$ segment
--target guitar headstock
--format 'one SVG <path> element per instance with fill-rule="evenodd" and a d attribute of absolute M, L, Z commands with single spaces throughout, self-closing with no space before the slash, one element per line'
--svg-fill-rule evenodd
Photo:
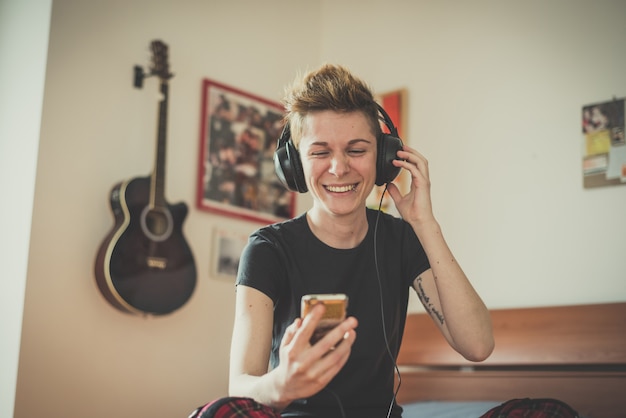
<path fill-rule="evenodd" d="M 152 60 L 150 70 L 150 74 L 158 76 L 161 80 L 161 81 L 165 81 L 172 77 L 172 75 L 169 71 L 168 54 L 168 46 L 163 42 L 159 40 L 155 40 L 151 42 Z"/>

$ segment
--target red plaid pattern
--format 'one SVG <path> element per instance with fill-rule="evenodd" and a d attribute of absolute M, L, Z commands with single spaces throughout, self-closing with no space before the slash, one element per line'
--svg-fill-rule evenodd
<path fill-rule="evenodd" d="M 259 403 L 250 398 L 234 397 L 227 397 L 215 400 L 195 410 L 188 418 L 277 418 L 282 418 L 279 414 L 271 408 L 265 405 Z"/>
<path fill-rule="evenodd" d="M 570 406 L 562 401 L 556 399 L 546 398 L 536 399 L 525 398 L 521 399 L 512 399 L 490 410 L 479 418 L 579 418 L 579 414 Z"/>

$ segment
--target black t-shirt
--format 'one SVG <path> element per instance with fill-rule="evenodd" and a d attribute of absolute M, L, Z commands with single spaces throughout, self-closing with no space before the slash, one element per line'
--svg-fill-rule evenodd
<path fill-rule="evenodd" d="M 393 397 L 394 385 L 394 365 L 389 352 L 396 358 L 400 345 L 405 323 L 410 287 L 417 276 L 430 267 L 425 252 L 410 225 L 406 221 L 367 208 L 369 229 L 365 238 L 357 247 L 350 249 L 338 249 L 330 247 L 317 239 L 310 229 L 305 215 L 260 229 L 251 235 L 240 261 L 237 284 L 252 287 L 268 295 L 274 303 L 274 324 L 270 366 L 275 368 L 279 361 L 279 346 L 286 328 L 300 315 L 300 300 L 303 295 L 313 293 L 345 293 L 349 296 L 348 315 L 358 318 L 357 336 L 349 359 L 343 368 L 325 389 L 310 398 L 296 401 L 283 411 L 283 416 L 341 417 L 340 404 L 347 418 L 385 418 Z M 402 409 L 395 404 L 392 416 L 400 417 Z"/>

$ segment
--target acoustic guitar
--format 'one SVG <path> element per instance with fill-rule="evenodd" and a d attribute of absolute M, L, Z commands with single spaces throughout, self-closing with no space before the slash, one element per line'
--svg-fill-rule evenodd
<path fill-rule="evenodd" d="M 164 192 L 168 93 L 168 80 L 173 76 L 169 72 L 167 45 L 157 39 L 151 43 L 152 65 L 149 74 L 144 74 L 135 67 L 135 86 L 140 87 L 145 76 L 157 76 L 160 81 L 160 97 L 158 107 L 158 124 L 155 165 L 150 176 L 135 178 L 115 184 L 110 193 L 110 206 L 114 216 L 115 224 L 103 241 L 96 256 L 95 275 L 98 287 L 107 301 L 120 310 L 128 313 L 161 315 L 170 313 L 185 304 L 193 293 L 196 283 L 196 267 L 192 252 L 182 232 L 182 226 L 188 212 L 187 205 L 183 202 L 171 205 L 166 201 Z"/>

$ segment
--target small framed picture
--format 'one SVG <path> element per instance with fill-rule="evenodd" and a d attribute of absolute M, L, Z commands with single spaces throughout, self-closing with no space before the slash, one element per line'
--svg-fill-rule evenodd
<path fill-rule="evenodd" d="M 241 254 L 248 241 L 248 235 L 223 228 L 215 228 L 214 233 L 212 259 L 212 276 L 223 279 L 235 281 L 237 273 Z"/>
<path fill-rule="evenodd" d="M 283 125 L 284 108 L 279 104 L 205 78 L 202 89 L 202 112 L 200 134 L 200 156 L 197 191 L 197 205 L 199 209 L 267 224 L 293 217 L 296 196 L 282 185 L 275 173 L 273 156 Z"/>

